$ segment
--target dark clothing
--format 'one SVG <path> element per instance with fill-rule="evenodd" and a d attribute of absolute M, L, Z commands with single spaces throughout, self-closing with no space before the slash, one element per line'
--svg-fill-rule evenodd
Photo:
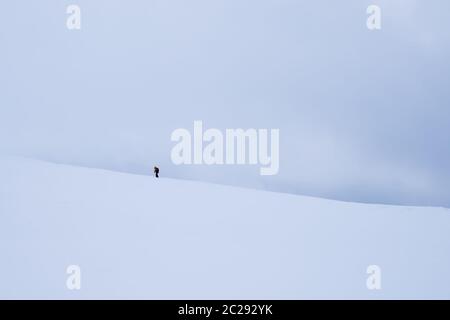
<path fill-rule="evenodd" d="M 154 170 L 154 171 L 156 178 L 159 178 L 159 168 L 155 167 Z"/>

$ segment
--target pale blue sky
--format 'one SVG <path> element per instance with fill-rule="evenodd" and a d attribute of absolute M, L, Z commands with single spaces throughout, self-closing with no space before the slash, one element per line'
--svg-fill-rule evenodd
<path fill-rule="evenodd" d="M 160 164 L 162 176 L 209 181 L 353 201 L 450 206 L 450 94 L 449 90 L 450 52 L 450 2 L 445 0 L 334 1 L 268 0 L 81 0 L 67 1 L 53 0 L 29 1 L 18 0 L 1 3 L 0 19 L 0 151 L 67 163 L 149 174 L 154 164 Z M 206 127 L 225 128 L 279 128 L 281 137 L 280 172 L 276 177 L 260 177 L 259 166 L 203 167 L 173 166 L 170 159 L 170 133 L 177 128 L 192 128 L 193 120 L 202 120 Z M 382 30 L 373 33 L 366 28 L 366 9 L 369 4 L 379 4 L 382 9 Z M 82 9 L 82 31 L 66 30 L 66 6 L 77 3 Z"/>

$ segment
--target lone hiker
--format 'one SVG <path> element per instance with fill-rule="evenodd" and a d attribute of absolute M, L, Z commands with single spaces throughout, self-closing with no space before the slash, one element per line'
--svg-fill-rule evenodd
<path fill-rule="evenodd" d="M 159 168 L 155 166 L 154 167 L 154 173 L 157 179 L 158 177 L 159 179 Z"/>

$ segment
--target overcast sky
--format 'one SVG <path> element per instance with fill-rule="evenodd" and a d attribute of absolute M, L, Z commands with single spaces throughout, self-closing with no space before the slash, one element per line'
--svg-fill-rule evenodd
<path fill-rule="evenodd" d="M 159 164 L 162 176 L 207 181 L 354 201 L 421 205 L 450 206 L 450 2 L 446 0 L 372 0 L 308 0 L 75 0 L 71 1 L 51 0 L 32 1 L 16 0 L 2 3 L 0 15 L 0 151 L 9 154 L 19 154 L 53 161 L 150 175 L 153 165 Z M 194 120 L 202 120 L 205 128 L 280 128 L 280 174 L 265 177 L 259 176 L 259 166 L 174 166 L 170 158 L 172 131 L 178 128 L 192 129 Z M 375 3 L 382 8 L 382 30 L 370 32 L 366 26 L 366 7 Z M 81 30 L 67 30 L 66 6 L 77 3 L 81 9 Z"/>

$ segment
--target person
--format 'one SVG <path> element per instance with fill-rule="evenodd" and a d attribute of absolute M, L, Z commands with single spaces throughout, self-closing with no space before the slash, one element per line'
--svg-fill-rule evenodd
<path fill-rule="evenodd" d="M 159 179 L 159 168 L 155 166 L 154 169 L 154 173 L 157 179 L 158 177 Z"/>

